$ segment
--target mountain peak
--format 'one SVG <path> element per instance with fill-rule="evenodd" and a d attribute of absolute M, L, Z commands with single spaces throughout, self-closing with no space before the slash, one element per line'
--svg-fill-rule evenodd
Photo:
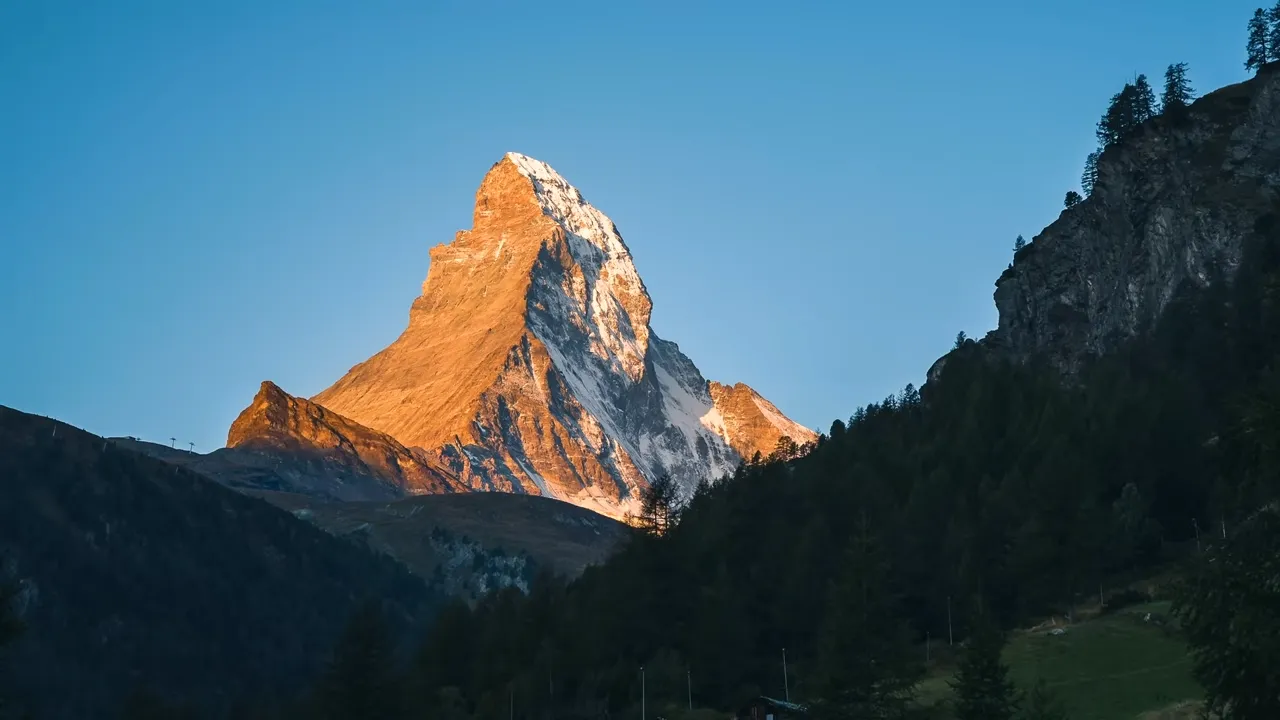
<path fill-rule="evenodd" d="M 592 350 L 618 366 L 634 381 L 644 373 L 643 359 L 647 350 L 652 301 L 636 269 L 630 251 L 612 220 L 585 200 L 582 193 L 548 164 L 518 153 L 508 153 L 505 157 L 531 185 L 542 212 L 564 231 L 565 247 L 568 252 L 569 290 L 576 307 L 568 310 L 576 317 L 570 321 L 599 329 L 592 341 Z"/>
<path fill-rule="evenodd" d="M 618 517 L 635 501 L 637 490 L 659 475 L 670 475 L 688 492 L 701 479 L 713 480 L 731 472 L 742 457 L 769 453 L 781 434 L 803 444 L 815 438 L 746 386 L 716 391 L 675 344 L 659 339 L 649 326 L 652 302 L 616 225 L 550 165 L 518 153 L 508 153 L 485 174 L 477 191 L 471 229 L 458 232 L 453 242 L 434 247 L 422 293 L 411 306 L 408 326 L 398 339 L 309 401 L 292 398 L 295 416 L 338 418 L 391 441 L 472 489 L 548 495 Z M 264 384 L 256 405 L 287 395 Z M 359 432 L 343 425 L 343 436 Z"/>

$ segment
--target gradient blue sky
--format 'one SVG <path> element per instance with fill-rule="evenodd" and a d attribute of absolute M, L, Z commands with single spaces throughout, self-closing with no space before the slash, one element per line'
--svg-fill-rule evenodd
<path fill-rule="evenodd" d="M 748 382 L 799 421 L 819 429 L 921 377 L 961 329 L 976 337 L 995 325 L 992 288 L 1020 232 L 1030 238 L 1056 217 L 1092 146 L 1094 124 L 1111 94 L 1140 71 L 1156 79 L 1170 62 L 1187 61 L 1200 92 L 1244 79 L 1244 29 L 1257 0 L 798 2 L 232 2 L 8 0 L 0 12 L 0 404 L 56 417 L 98 433 L 219 447 L 230 423 L 266 378 L 301 396 L 317 392 L 398 336 L 428 268 L 428 249 L 469 225 L 475 188 L 490 165 L 512 149 L 552 164 L 619 225 L 654 300 L 655 331 L 679 343 L 710 379 Z"/>

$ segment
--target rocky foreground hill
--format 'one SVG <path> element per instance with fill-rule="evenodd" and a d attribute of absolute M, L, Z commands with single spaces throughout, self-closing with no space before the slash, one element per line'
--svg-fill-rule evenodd
<path fill-rule="evenodd" d="M 1230 281 L 1238 273 L 1247 241 L 1260 233 L 1259 223 L 1273 214 L 1280 189 L 1280 64 L 1272 63 L 1250 82 L 1224 87 L 1197 100 L 1186 112 L 1164 114 L 1145 123 L 1129 138 L 1108 148 L 1099 158 L 1097 183 L 1087 200 L 1067 210 L 1018 253 L 1009 269 L 998 278 L 995 296 L 1000 325 L 987 338 L 988 342 L 1020 358 L 1043 356 L 1070 373 L 1129 339 L 1152 329 L 1179 291 Z"/>

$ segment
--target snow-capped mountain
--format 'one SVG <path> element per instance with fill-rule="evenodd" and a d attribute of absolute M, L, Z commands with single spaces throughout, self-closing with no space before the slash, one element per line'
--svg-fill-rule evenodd
<path fill-rule="evenodd" d="M 725 386 L 708 382 L 675 343 L 659 339 L 649 326 L 652 302 L 615 225 L 551 167 L 527 156 L 510 152 L 487 173 L 477 192 L 472 229 L 459 232 L 452 243 L 434 247 L 422 295 L 411 305 L 409 325 L 399 338 L 311 400 L 350 421 L 390 436 L 451 476 L 451 484 L 482 490 L 548 495 L 618 517 L 633 505 L 639 488 L 662 474 L 669 474 L 687 494 L 700 479 L 716 480 L 757 451 L 767 455 L 784 434 L 802 445 L 817 437 L 744 385 Z"/>

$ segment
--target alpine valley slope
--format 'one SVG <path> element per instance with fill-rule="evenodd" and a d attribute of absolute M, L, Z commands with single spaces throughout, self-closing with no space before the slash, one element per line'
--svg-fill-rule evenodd
<path fill-rule="evenodd" d="M 701 479 L 711 481 L 732 472 L 741 458 L 770 453 L 784 435 L 801 445 L 816 440 L 816 433 L 792 421 L 748 386 L 709 383 L 676 344 L 658 338 L 649 325 L 652 302 L 615 225 L 547 164 L 510 152 L 487 172 L 476 195 L 472 230 L 458 232 L 453 244 L 434 246 L 421 296 L 412 303 L 408 327 L 397 340 L 307 402 L 284 396 L 271 399 L 274 404 L 320 408 L 334 425 L 362 426 L 399 447 L 387 466 L 422 465 L 430 472 L 412 471 L 422 482 L 389 481 L 407 494 L 467 490 L 536 494 L 556 498 L 617 518 L 634 508 L 639 489 L 663 474 L 670 476 L 687 496 Z M 279 434 L 266 438 L 242 417 L 227 444 L 286 452 L 291 444 Z"/>

